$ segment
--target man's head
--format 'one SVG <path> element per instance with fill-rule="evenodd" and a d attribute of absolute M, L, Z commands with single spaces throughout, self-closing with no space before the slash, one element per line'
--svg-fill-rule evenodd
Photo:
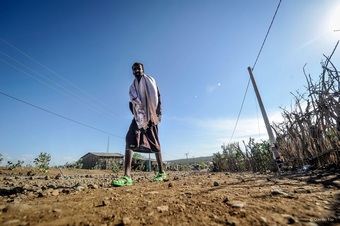
<path fill-rule="evenodd" d="M 140 79 L 144 74 L 144 67 L 142 63 L 137 62 L 133 64 L 132 68 L 134 76 L 138 79 Z"/>

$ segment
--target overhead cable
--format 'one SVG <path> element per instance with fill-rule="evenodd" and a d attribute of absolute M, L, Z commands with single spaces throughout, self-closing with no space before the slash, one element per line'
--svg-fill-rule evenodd
<path fill-rule="evenodd" d="M 229 143 L 231 143 L 231 141 L 233 138 L 234 134 L 236 130 L 236 128 L 238 124 L 239 119 L 242 111 L 246 96 L 249 86 L 250 80 L 249 78 L 248 82 L 244 96 L 242 102 L 240 110 L 237 118 L 236 123 L 233 130 Z"/>
<path fill-rule="evenodd" d="M 63 90 L 61 90 L 45 82 L 31 74 L 19 68 L 3 59 L 0 58 L 1 61 L 29 76 L 43 84 L 53 89 L 70 98 L 78 102 L 91 109 L 103 114 L 110 119 L 114 119 L 113 118 L 117 120 L 117 117 L 116 117 L 103 109 L 92 103 L 70 90 L 57 83 L 38 72 L 24 64 L 14 59 L 1 51 L 0 52 L 0 53 L 14 61 L 24 67 L 39 75 L 58 87 L 59 87 Z M 80 99 L 80 100 L 77 99 L 73 97 L 74 96 Z M 72 97 L 71 95 L 67 94 L 69 93 L 73 95 Z M 64 92 L 64 91 L 69 92 L 67 93 Z M 82 100 L 83 102 L 79 101 Z"/>
<path fill-rule="evenodd" d="M 75 120 L 61 115 L 57 113 L 51 111 L 38 106 L 30 103 L 26 101 L 20 99 L 12 96 L 8 94 L 4 93 L 0 91 L 0 95 L 1 94 L 10 98 L 28 105 L 34 107 L 38 109 L 46 112 L 59 117 L 67 120 L 81 125 L 89 128 L 95 130 L 99 131 L 106 134 L 114 136 L 120 138 L 124 139 L 124 138 L 118 135 L 103 130 L 86 124 Z"/>
<path fill-rule="evenodd" d="M 47 70 L 56 76 L 60 78 L 70 85 L 74 87 L 82 92 L 92 99 L 111 110 L 113 112 L 117 114 L 119 113 L 113 109 L 109 106 L 95 97 L 89 93 L 72 82 L 68 80 L 54 71 L 49 68 L 38 61 L 32 57 L 25 53 L 19 49 L 2 38 L 0 36 L 0 41 L 1 41 L 7 45 L 14 49 L 28 58 L 39 65 Z M 99 108 L 101 108 L 93 104 L 91 104 Z M 106 111 L 104 110 L 103 110 L 101 111 Z M 60 84 L 59 86 L 61 86 Z"/>
<path fill-rule="evenodd" d="M 94 130 L 110 135 L 123 139 L 125 139 L 125 138 L 107 131 L 94 127 L 70 118 L 64 116 L 59 114 L 43 108 L 28 102 L 12 96 L 8 94 L 4 93 L 0 91 L 0 94 L 8 97 L 15 100 L 25 104 L 33 107 L 51 114 L 67 120 L 78 124 Z M 161 152 L 164 154 L 173 157 L 177 157 L 164 152 Z"/>
<path fill-rule="evenodd" d="M 280 0 L 275 12 L 273 18 L 272 17 L 271 23 L 269 27 L 263 42 L 260 49 L 255 61 L 253 67 L 252 66 L 252 71 L 253 71 L 255 67 L 261 53 L 265 43 L 267 39 L 269 33 L 271 29 L 273 23 L 277 14 L 279 8 L 281 4 L 281 1 L 283 0 Z"/>
<path fill-rule="evenodd" d="M 259 58 L 266 41 L 272 26 L 276 16 L 279 8 L 281 4 L 282 0 L 280 0 L 277 7 L 271 22 L 265 37 L 260 49 L 257 55 L 256 59 L 252 68 L 253 71 Z M 241 106 L 236 122 L 232 135 L 230 139 L 230 140 L 229 144 L 233 138 L 236 128 L 237 127 L 240 116 L 243 109 L 244 103 L 248 90 L 250 82 L 250 78 L 249 78 L 246 89 L 243 100 Z"/>

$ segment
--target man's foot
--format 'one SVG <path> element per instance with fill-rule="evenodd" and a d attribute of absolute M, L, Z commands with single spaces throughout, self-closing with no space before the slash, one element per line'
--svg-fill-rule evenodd
<path fill-rule="evenodd" d="M 165 172 L 161 173 L 158 173 L 156 177 L 154 177 L 153 182 L 157 182 L 165 180 L 167 177 L 167 176 Z"/>
<path fill-rule="evenodd" d="M 114 180 L 111 182 L 112 185 L 116 187 L 127 186 L 131 186 L 132 184 L 132 178 L 130 177 L 122 176 L 120 179 Z"/>

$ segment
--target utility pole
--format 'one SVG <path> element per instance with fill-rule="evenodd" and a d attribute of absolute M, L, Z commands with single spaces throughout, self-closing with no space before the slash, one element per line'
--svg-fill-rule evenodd
<path fill-rule="evenodd" d="M 253 70 L 249 67 L 248 66 L 248 70 L 254 89 L 255 93 L 257 97 L 258 102 L 260 107 L 263 118 L 267 131 L 269 138 L 270 146 L 270 150 L 273 156 L 273 157 L 277 164 L 279 171 L 281 166 L 282 161 L 276 146 L 276 140 L 274 137 L 274 135 L 269 122 L 268 117 L 265 110 L 263 103 L 256 84 L 252 71 Z"/>
<path fill-rule="evenodd" d="M 109 148 L 110 140 L 110 136 L 108 137 L 107 150 L 107 154 L 109 152 Z"/>
<path fill-rule="evenodd" d="M 151 161 L 150 152 L 149 154 L 149 170 L 147 171 L 151 172 Z"/>

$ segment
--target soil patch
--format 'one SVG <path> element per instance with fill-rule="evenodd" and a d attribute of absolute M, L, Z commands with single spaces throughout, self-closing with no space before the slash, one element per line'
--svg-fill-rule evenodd
<path fill-rule="evenodd" d="M 48 173 L 34 174 L 33 170 L 24 168 L 11 171 L 0 169 L 0 225 L 191 225 L 329 225 L 340 225 L 340 171 L 335 169 L 329 171 L 317 170 L 308 172 L 272 174 L 236 173 L 186 172 L 176 172 L 168 171 L 168 178 L 165 182 L 151 183 L 154 173 L 137 172 L 133 173 L 133 185 L 125 187 L 112 187 L 110 183 L 116 176 L 111 171 L 91 170 L 66 170 L 50 169 Z"/>

